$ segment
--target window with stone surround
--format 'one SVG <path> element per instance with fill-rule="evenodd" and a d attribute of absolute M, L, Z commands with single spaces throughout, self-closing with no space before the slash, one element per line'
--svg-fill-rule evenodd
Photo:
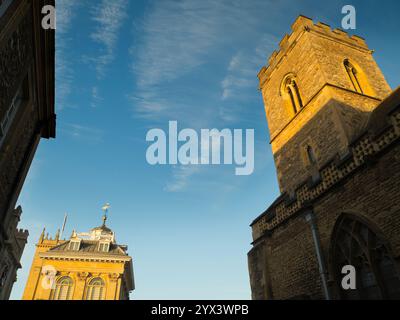
<path fill-rule="evenodd" d="M 340 294 L 340 298 L 350 300 L 357 299 L 400 299 L 400 279 L 396 264 L 391 255 L 386 241 L 376 232 L 371 229 L 365 222 L 360 220 L 356 216 L 346 214 L 340 217 L 335 227 L 334 236 L 332 242 L 332 257 L 333 269 Z M 341 287 L 342 276 L 341 271 L 345 265 L 351 265 L 355 267 L 356 271 L 356 290 L 343 290 Z"/>
<path fill-rule="evenodd" d="M 72 279 L 69 277 L 62 277 L 57 281 L 56 286 L 51 292 L 50 299 L 53 300 L 72 300 L 73 283 Z"/>
<path fill-rule="evenodd" d="M 303 108 L 303 104 L 300 92 L 297 81 L 293 75 L 290 75 L 286 76 L 282 84 L 282 96 L 284 99 L 286 104 L 289 108 L 292 113 L 293 111 L 293 114 L 297 114 Z"/>
<path fill-rule="evenodd" d="M 87 289 L 86 296 L 86 300 L 104 300 L 105 296 L 105 285 L 104 281 L 100 278 L 93 278 L 89 283 Z"/>
<path fill-rule="evenodd" d="M 346 69 L 346 71 L 352 84 L 354 90 L 359 93 L 364 93 L 361 84 L 359 77 L 360 76 L 358 71 L 354 66 L 348 59 L 345 59 L 344 61 L 344 65 Z"/>
<path fill-rule="evenodd" d="M 306 148 L 307 155 L 308 161 L 310 165 L 316 165 L 317 163 L 316 155 L 315 154 L 313 149 L 309 144 Z"/>
<path fill-rule="evenodd" d="M 350 61 L 350 59 L 345 59 L 343 63 L 344 67 L 346 71 L 351 84 L 351 89 L 358 93 L 370 96 L 376 96 L 376 93 L 371 86 L 368 80 L 368 76 L 366 74 L 362 69 L 360 65 L 353 61 Z"/>

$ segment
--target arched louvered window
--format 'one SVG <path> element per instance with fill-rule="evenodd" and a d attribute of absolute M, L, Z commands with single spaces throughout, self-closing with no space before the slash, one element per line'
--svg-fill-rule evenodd
<path fill-rule="evenodd" d="M 353 64 L 352 65 L 348 59 L 347 59 L 345 60 L 344 61 L 344 65 L 351 82 L 355 91 L 359 93 L 364 93 L 364 91 L 361 84 L 360 74 L 359 72 Z"/>
<path fill-rule="evenodd" d="M 104 300 L 105 296 L 105 285 L 104 281 L 100 278 L 95 278 L 90 281 L 87 288 L 86 296 L 86 300 Z"/>
<path fill-rule="evenodd" d="M 370 228 L 360 220 L 351 215 L 343 215 L 337 223 L 332 241 L 332 256 L 333 270 L 340 293 L 340 298 L 345 299 L 400 299 L 400 279 L 395 262 L 389 252 L 386 242 Z M 344 265 L 351 265 L 355 267 L 356 271 L 356 290 L 343 290 L 341 287 L 342 276 L 341 271 Z"/>
<path fill-rule="evenodd" d="M 303 108 L 303 104 L 298 85 L 296 80 L 293 76 L 289 76 L 284 79 L 282 90 L 283 88 L 283 95 L 287 101 L 291 108 L 294 114 L 296 114 Z"/>
<path fill-rule="evenodd" d="M 308 160 L 309 164 L 313 165 L 317 164 L 317 159 L 313 149 L 311 146 L 307 146 L 306 149 Z"/>
<path fill-rule="evenodd" d="M 55 289 L 52 289 L 50 299 L 53 300 L 72 300 L 73 283 L 72 279 L 69 277 L 62 277 L 57 281 Z"/>

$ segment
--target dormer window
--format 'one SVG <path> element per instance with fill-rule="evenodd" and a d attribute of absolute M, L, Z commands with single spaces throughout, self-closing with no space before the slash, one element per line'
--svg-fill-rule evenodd
<path fill-rule="evenodd" d="M 74 251 L 79 251 L 80 249 L 80 247 L 81 241 L 75 240 L 71 240 L 69 244 L 69 250 Z"/>
<path fill-rule="evenodd" d="M 109 252 L 110 244 L 109 242 L 100 242 L 99 245 L 99 251 L 102 252 Z"/>

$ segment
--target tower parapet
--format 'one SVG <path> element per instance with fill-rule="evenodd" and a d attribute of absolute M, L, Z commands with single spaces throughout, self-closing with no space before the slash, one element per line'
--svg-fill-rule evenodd
<path fill-rule="evenodd" d="M 258 75 L 270 132 L 270 141 L 275 160 L 281 192 L 294 193 L 295 186 L 310 175 L 316 175 L 321 166 L 336 154 L 342 155 L 347 152 L 350 142 L 361 133 L 367 124 L 371 112 L 391 93 L 391 89 L 374 59 L 371 51 L 362 37 L 352 36 L 339 29 L 333 29 L 328 25 L 320 22 L 316 23 L 304 16 L 299 16 L 292 26 L 292 33 L 283 37 L 279 45 L 279 50 L 274 52 L 269 59 L 269 65 L 263 68 Z"/>
<path fill-rule="evenodd" d="M 263 67 L 260 71 L 258 75 L 260 82 L 260 89 L 266 81 L 268 81 L 269 77 L 273 71 L 279 64 L 284 56 L 285 57 L 297 42 L 300 37 L 305 33 L 315 33 L 329 38 L 334 41 L 339 41 L 347 44 L 347 45 L 356 47 L 361 50 L 365 50 L 367 52 L 372 52 L 369 48 L 364 38 L 356 35 L 351 35 L 339 28 L 332 29 L 330 25 L 320 22 L 314 23 L 312 19 L 302 15 L 301 14 L 291 26 L 292 31 L 289 35 L 287 34 L 283 37 L 279 44 L 279 50 L 273 52 L 268 60 L 268 65 Z"/>

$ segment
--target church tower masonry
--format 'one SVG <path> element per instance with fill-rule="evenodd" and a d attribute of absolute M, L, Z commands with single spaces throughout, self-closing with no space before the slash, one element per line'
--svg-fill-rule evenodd
<path fill-rule="evenodd" d="M 292 33 L 281 40 L 279 50 L 270 57 L 267 66 L 262 68 L 258 75 L 270 132 L 271 143 L 280 187 L 281 195 L 251 223 L 253 243 L 248 256 L 249 273 L 253 299 L 279 300 L 284 299 L 342 299 L 346 300 L 369 299 L 400 299 L 400 160 L 400 87 L 392 92 L 365 41 L 357 36 L 352 36 L 338 29 L 332 30 L 328 25 L 300 16 L 292 26 Z M 343 267 L 353 266 L 357 279 L 357 288 L 349 291 L 342 287 Z"/>
<path fill-rule="evenodd" d="M 364 39 L 357 36 L 351 36 L 339 29 L 332 30 L 328 25 L 319 22 L 315 24 L 307 17 L 299 16 L 292 26 L 292 34 L 284 37 L 280 43 L 280 49 L 272 54 L 267 67 L 263 67 L 259 74 L 260 88 L 263 96 L 270 133 L 272 149 L 278 174 L 279 185 L 282 193 L 293 194 L 295 187 L 311 176 L 314 182 L 318 180 L 318 167 L 322 166 L 335 155 L 342 158 L 347 156 L 349 146 L 366 126 L 370 113 L 391 93 L 391 89 L 385 79 Z"/>

